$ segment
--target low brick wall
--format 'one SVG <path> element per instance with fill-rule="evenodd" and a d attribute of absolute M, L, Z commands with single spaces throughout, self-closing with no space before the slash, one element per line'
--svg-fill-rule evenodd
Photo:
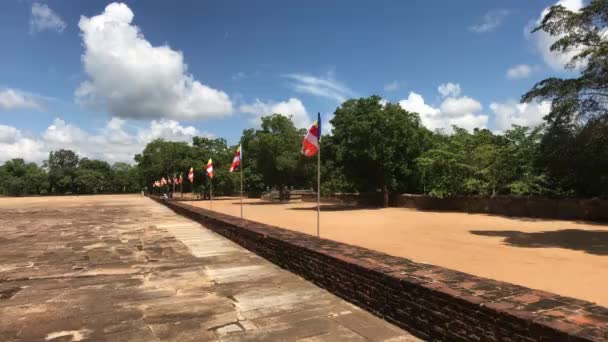
<path fill-rule="evenodd" d="M 400 195 L 392 195 L 390 199 L 390 206 L 412 208 L 420 210 L 439 211 L 452 211 L 472 213 L 483 213 L 507 216 L 527 217 L 557 219 L 581 220 L 601 222 L 608 222 L 608 201 L 595 198 L 589 199 L 582 199 L 564 198 L 558 199 L 537 197 L 515 196 L 497 196 L 493 197 L 475 196 L 464 196 L 444 198 L 438 198 L 425 195 L 402 194 Z M 377 206 L 381 204 L 382 198 L 381 193 L 368 193 L 364 194 L 335 194 L 331 196 L 322 197 L 321 201 L 326 203 L 349 204 L 368 205 Z M 316 194 L 304 196 L 302 201 L 316 202 Z"/>
<path fill-rule="evenodd" d="M 176 212 L 192 219 L 278 265 L 309 280 L 335 294 L 399 326 L 424 339 L 450 341 L 608 341 L 608 309 L 589 302 L 475 276 L 427 264 L 420 264 L 404 258 L 395 257 L 363 248 L 328 240 L 211 211 L 175 201 L 165 201 L 153 198 Z"/>

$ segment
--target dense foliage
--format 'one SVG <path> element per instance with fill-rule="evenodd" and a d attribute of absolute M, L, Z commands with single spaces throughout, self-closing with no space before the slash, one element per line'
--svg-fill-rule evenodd
<path fill-rule="evenodd" d="M 141 190 L 138 169 L 126 163 L 116 163 L 112 165 L 104 161 L 85 158 L 80 159 L 73 151 L 67 150 L 52 151 L 47 159 L 40 168 L 36 163 L 25 163 L 23 159 L 13 159 L 5 162 L 0 168 L 0 190 L 1 194 L 16 196 L 22 195 L 73 194 L 129 193 Z"/>
<path fill-rule="evenodd" d="M 605 37 L 608 26 L 608 0 L 594 0 L 577 12 L 572 12 L 561 6 L 552 6 L 535 31 L 543 31 L 558 38 L 550 50 L 560 53 L 567 53 L 573 56 L 567 66 L 572 69 L 580 70 L 578 77 L 566 79 L 553 77 L 541 81 L 522 97 L 522 101 L 550 100 L 552 104 L 551 113 L 546 117 L 548 128 L 541 143 L 538 163 L 546 176 L 548 186 L 558 193 L 568 195 L 591 196 L 608 196 L 608 190 L 608 112 L 608 42 Z"/>

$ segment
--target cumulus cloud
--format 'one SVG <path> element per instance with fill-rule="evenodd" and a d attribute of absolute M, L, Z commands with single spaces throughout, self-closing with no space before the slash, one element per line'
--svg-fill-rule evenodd
<path fill-rule="evenodd" d="M 452 133 L 452 124 L 471 131 L 475 128 L 486 128 L 488 123 L 488 116 L 480 113 L 482 109 L 482 105 L 476 100 L 466 96 L 460 97 L 453 96 L 445 98 L 438 108 L 432 106 L 426 103 L 422 95 L 410 91 L 408 98 L 399 101 L 399 105 L 406 110 L 413 112 L 417 112 L 420 116 L 423 125 L 432 130 L 441 129 L 448 133 Z M 457 92 L 452 91 L 448 94 L 460 94 L 460 88 Z"/>
<path fill-rule="evenodd" d="M 532 67 L 526 64 L 521 64 L 510 68 L 507 70 L 506 75 L 507 78 L 513 80 L 528 78 L 532 72 Z"/>
<path fill-rule="evenodd" d="M 40 110 L 42 107 L 41 105 L 34 95 L 23 92 L 15 89 L 8 88 L 6 89 L 0 90 L 0 110 L 30 109 Z"/>
<path fill-rule="evenodd" d="M 498 131 L 504 131 L 510 129 L 512 125 L 529 126 L 531 127 L 536 126 L 542 123 L 545 116 L 549 114 L 551 107 L 551 103 L 547 101 L 527 103 L 520 103 L 514 100 L 511 100 L 504 103 L 494 102 L 490 104 L 490 108 L 494 113 L 494 128 Z"/>
<path fill-rule="evenodd" d="M 532 41 L 536 49 L 540 54 L 547 65 L 557 71 L 563 70 L 564 66 L 579 52 L 575 50 L 564 53 L 550 51 L 550 48 L 561 36 L 552 36 L 545 32 L 541 31 L 533 33 L 530 33 L 533 29 L 539 25 L 544 17 L 549 11 L 549 6 L 542 11 L 542 12 L 537 20 L 533 21 L 525 27 L 525 34 L 528 39 Z M 567 9 L 573 11 L 579 11 L 583 6 L 583 0 L 561 0 L 554 4 L 557 5 L 562 5 Z"/>
<path fill-rule="evenodd" d="M 276 102 L 270 101 L 266 102 L 256 99 L 253 103 L 241 105 L 239 109 L 241 112 L 251 114 L 253 115 L 252 122 L 255 124 L 259 124 L 262 116 L 274 114 L 281 114 L 285 116 L 291 116 L 295 126 L 298 128 L 306 128 L 312 124 L 312 123 L 304 105 L 298 98 L 291 98 L 286 101 Z"/>
<path fill-rule="evenodd" d="M 47 30 L 54 31 L 61 33 L 64 31 L 67 25 L 57 13 L 51 9 L 48 5 L 35 2 L 32 4 L 30 22 L 29 22 L 31 34 Z"/>
<path fill-rule="evenodd" d="M 354 92 L 351 90 L 344 84 L 336 80 L 335 79 L 331 71 L 324 76 L 314 76 L 306 74 L 293 74 L 283 75 L 287 78 L 293 81 L 292 86 L 295 91 L 302 93 L 333 99 L 339 103 L 343 102 L 348 98 L 354 96 Z"/>
<path fill-rule="evenodd" d="M 497 10 L 492 10 L 485 13 L 480 23 L 470 26 L 469 30 L 476 33 L 484 33 L 492 31 L 497 28 L 503 23 L 506 18 L 510 13 L 510 11 L 503 9 L 495 9 Z"/>
<path fill-rule="evenodd" d="M 389 83 L 384 86 L 384 90 L 389 92 L 398 90 L 400 88 L 400 84 L 398 81 L 394 81 Z"/>
<path fill-rule="evenodd" d="M 450 96 L 453 97 L 459 96 L 461 92 L 460 84 L 456 84 L 449 82 L 439 85 L 437 89 L 441 96 L 446 97 Z"/>
<path fill-rule="evenodd" d="M 147 143 L 154 139 L 161 138 L 165 140 L 191 142 L 193 136 L 208 135 L 191 126 L 183 126 L 179 122 L 167 119 L 152 120 L 147 127 L 128 127 L 127 122 L 119 118 L 113 118 L 107 122 L 105 126 L 97 132 L 91 133 L 61 119 L 56 118 L 48 128 L 38 136 L 29 135 L 14 127 L 0 125 L 0 162 L 15 158 L 22 158 L 28 161 L 40 162 L 47 158 L 50 151 L 61 149 L 71 149 L 82 157 L 86 157 L 105 160 L 111 163 L 120 161 L 132 163 L 134 155 L 141 152 Z"/>
<path fill-rule="evenodd" d="M 176 119 L 200 119 L 225 116 L 233 111 L 233 105 L 228 95 L 222 91 L 211 88 L 194 79 L 188 72 L 182 52 L 171 49 L 168 45 L 154 46 L 146 39 L 138 27 L 132 24 L 134 14 L 126 4 L 112 3 L 105 8 L 104 12 L 91 18 L 81 17 L 79 24 L 85 50 L 82 59 L 87 80 L 82 83 L 75 92 L 77 102 L 91 107 L 108 111 L 117 117 L 141 119 L 166 117 Z"/>

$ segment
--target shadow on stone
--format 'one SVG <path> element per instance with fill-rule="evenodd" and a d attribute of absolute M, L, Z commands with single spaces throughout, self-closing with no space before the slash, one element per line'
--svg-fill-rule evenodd
<path fill-rule="evenodd" d="M 518 231 L 481 231 L 475 230 L 469 232 L 476 235 L 495 237 L 504 237 L 504 243 L 516 247 L 539 248 L 561 248 L 582 251 L 590 254 L 601 255 L 608 255 L 608 231 L 569 229 L 564 230 L 536 232 L 531 233 Z"/>

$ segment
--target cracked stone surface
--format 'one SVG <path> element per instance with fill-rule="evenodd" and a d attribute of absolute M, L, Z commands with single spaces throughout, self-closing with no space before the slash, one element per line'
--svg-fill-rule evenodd
<path fill-rule="evenodd" d="M 278 267 L 191 221 L 148 199 L 137 196 L 84 196 L 80 197 L 0 199 L 0 341 L 245 341 L 251 340 L 312 341 L 368 340 L 375 341 L 414 341 L 418 340 L 406 332 L 342 300 L 304 280 Z"/>

